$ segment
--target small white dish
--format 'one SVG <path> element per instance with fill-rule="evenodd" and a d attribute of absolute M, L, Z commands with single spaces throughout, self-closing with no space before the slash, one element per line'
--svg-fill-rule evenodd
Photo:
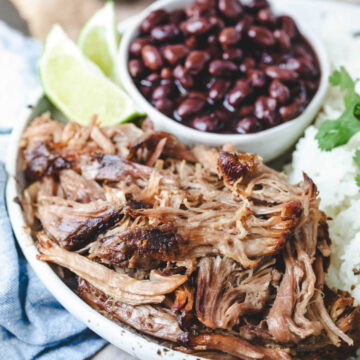
<path fill-rule="evenodd" d="M 160 112 L 142 95 L 135 85 L 128 71 L 129 45 L 139 34 L 139 28 L 144 19 L 153 11 L 159 9 L 173 10 L 183 8 L 195 0 L 159 0 L 147 8 L 138 16 L 128 23 L 123 35 L 119 52 L 120 76 L 123 86 L 134 100 L 148 115 L 158 130 L 163 130 L 175 134 L 187 145 L 198 144 L 204 144 L 210 146 L 220 146 L 228 142 L 233 143 L 239 151 L 256 153 L 262 156 L 266 162 L 276 158 L 290 148 L 303 133 L 305 129 L 313 120 L 322 105 L 327 90 L 330 71 L 327 53 L 324 45 L 318 36 L 319 32 L 307 21 L 307 15 L 306 7 L 309 3 L 301 0 L 274 0 L 270 1 L 275 14 L 288 14 L 294 18 L 300 30 L 309 41 L 317 55 L 321 71 L 321 77 L 318 91 L 303 113 L 295 119 L 275 127 L 258 133 L 241 135 L 237 134 L 221 134 L 201 132 L 183 125 Z"/>

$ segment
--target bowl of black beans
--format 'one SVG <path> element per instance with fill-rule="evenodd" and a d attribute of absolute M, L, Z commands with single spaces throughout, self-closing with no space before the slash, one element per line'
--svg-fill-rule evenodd
<path fill-rule="evenodd" d="M 306 1 L 289 0 L 161 0 L 154 3 L 130 23 L 123 35 L 119 55 L 122 82 L 125 88 L 137 103 L 145 110 L 157 129 L 172 132 L 188 144 L 197 143 L 214 146 L 220 146 L 230 141 L 241 151 L 258 153 L 267 161 L 274 159 L 294 144 L 319 110 L 326 93 L 329 68 L 326 51 L 316 31 L 308 26 L 306 19 Z"/>

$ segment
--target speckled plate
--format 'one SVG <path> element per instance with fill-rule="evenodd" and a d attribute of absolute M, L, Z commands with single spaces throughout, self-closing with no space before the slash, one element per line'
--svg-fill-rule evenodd
<path fill-rule="evenodd" d="M 83 301 L 69 288 L 62 281 L 51 266 L 36 259 L 37 250 L 26 228 L 23 215 L 20 206 L 14 202 L 15 197 L 23 191 L 24 182 L 18 150 L 19 142 L 24 129 L 34 118 L 47 110 L 58 120 L 63 120 L 60 115 L 40 93 L 36 93 L 31 108 L 25 110 L 22 119 L 15 128 L 10 142 L 11 146 L 8 153 L 7 169 L 9 176 L 7 187 L 7 204 L 10 217 L 18 242 L 25 256 L 41 280 L 64 307 L 95 332 L 116 346 L 136 357 L 143 360 L 156 360 L 160 358 L 178 360 L 199 360 L 199 357 L 188 355 L 171 349 L 151 338 L 144 336 L 125 326 L 109 320 L 94 310 Z M 282 3 L 285 12 L 293 13 L 292 7 L 296 7 L 296 18 L 301 18 L 310 24 L 317 31 L 321 31 L 321 25 L 330 16 L 337 19 L 335 26 L 343 20 L 354 25 L 354 31 L 360 30 L 358 23 L 360 16 L 360 7 L 321 0 L 273 0 L 277 4 Z M 124 25 L 119 24 L 119 30 Z"/>

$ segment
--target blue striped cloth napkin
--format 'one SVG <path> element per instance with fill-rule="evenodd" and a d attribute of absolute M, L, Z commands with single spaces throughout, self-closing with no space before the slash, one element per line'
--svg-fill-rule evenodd
<path fill-rule="evenodd" d="M 6 182 L 6 174 L 2 161 L 6 161 L 6 150 L 12 128 L 19 117 L 31 94 L 39 84 L 37 76 L 36 63 L 41 50 L 41 45 L 36 41 L 25 37 L 0 22 L 0 360 L 80 360 L 90 357 L 105 345 L 105 340 L 101 339 L 65 310 L 48 291 L 38 278 L 23 256 L 16 243 L 7 212 L 4 199 Z"/>

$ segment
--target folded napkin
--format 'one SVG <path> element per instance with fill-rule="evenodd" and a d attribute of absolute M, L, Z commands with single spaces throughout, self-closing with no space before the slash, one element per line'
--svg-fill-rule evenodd
<path fill-rule="evenodd" d="M 96 335 L 64 309 L 46 289 L 24 258 L 16 243 L 6 209 L 4 198 L 5 194 L 6 176 L 3 163 L 0 162 L 0 360 L 82 360 L 92 355 L 105 345 L 105 341 Z M 13 125 L 21 114 L 29 99 L 29 95 L 39 84 L 36 73 L 36 61 L 42 48 L 38 42 L 24 37 L 19 33 L 8 28 L 4 23 L 0 22 L 0 160 L 6 160 L 6 145 L 9 140 L 9 134 Z"/>

